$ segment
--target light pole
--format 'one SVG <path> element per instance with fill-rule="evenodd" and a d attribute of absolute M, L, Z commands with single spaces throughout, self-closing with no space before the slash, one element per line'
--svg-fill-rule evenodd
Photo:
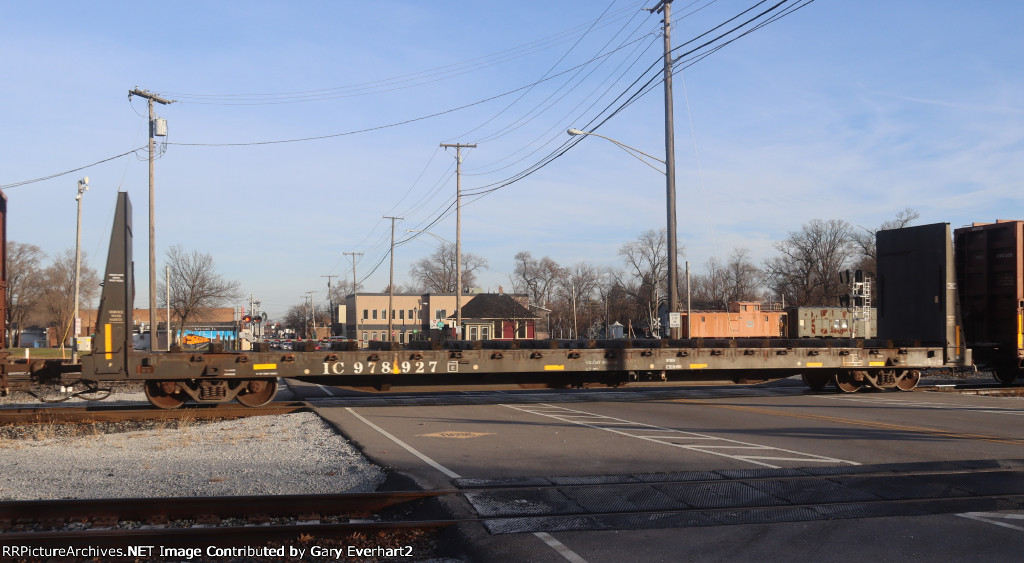
<path fill-rule="evenodd" d="M 77 363 L 78 353 L 77 337 L 79 336 L 79 329 L 80 325 L 79 314 L 80 280 L 81 258 L 81 229 L 82 199 L 84 194 L 88 189 L 89 178 L 87 176 L 78 181 L 76 198 L 77 206 L 76 249 L 75 291 L 74 296 L 74 311 L 72 323 L 74 322 L 72 352 L 72 363 Z"/>
<path fill-rule="evenodd" d="M 635 148 L 603 135 L 592 132 L 586 132 L 576 129 L 568 129 L 567 133 L 572 136 L 589 135 L 600 137 L 610 141 L 644 163 L 666 176 L 667 180 L 667 232 L 668 254 L 668 307 L 669 313 L 678 312 L 677 292 L 678 286 L 676 224 L 674 169 L 673 165 L 666 161 L 653 156 Z M 634 153 L 645 156 L 666 165 L 666 171 L 661 170 Z M 678 338 L 678 329 L 672 328 L 669 332 L 670 338 Z"/>

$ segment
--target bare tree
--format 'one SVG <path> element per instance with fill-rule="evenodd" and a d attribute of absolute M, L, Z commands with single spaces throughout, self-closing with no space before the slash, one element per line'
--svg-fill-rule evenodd
<path fill-rule="evenodd" d="M 282 319 L 282 323 L 285 327 L 293 329 L 298 337 L 303 337 L 306 333 L 306 328 L 309 316 L 309 311 L 308 300 L 304 302 L 290 306 Z"/>
<path fill-rule="evenodd" d="M 529 296 L 531 303 L 539 304 L 549 302 L 551 290 L 555 282 L 561 275 L 562 269 L 553 259 L 546 257 L 539 259 L 534 259 L 529 251 L 522 251 L 515 255 L 516 266 L 512 276 L 513 290 L 518 293 L 525 293 Z"/>
<path fill-rule="evenodd" d="M 600 287 L 602 271 L 593 265 L 581 262 L 573 266 L 563 269 L 558 281 L 557 292 L 558 300 L 554 308 L 561 325 L 567 328 L 571 327 L 571 333 L 574 338 L 579 338 L 579 326 L 587 327 L 593 323 L 591 309 L 588 305 L 594 298 Z"/>
<path fill-rule="evenodd" d="M 297 337 L 305 339 L 322 338 L 330 335 L 330 329 L 327 325 L 330 321 L 329 303 L 316 303 L 315 316 L 311 310 L 309 300 L 304 300 L 303 302 L 290 306 L 283 318 L 282 322 L 286 327 L 294 330 Z"/>
<path fill-rule="evenodd" d="M 762 274 L 750 259 L 749 251 L 744 248 L 735 248 L 730 255 L 726 268 L 727 294 L 727 302 L 742 301 L 751 301 L 759 299 L 762 292 Z"/>
<path fill-rule="evenodd" d="M 6 307 L 8 318 L 7 323 L 9 331 L 7 341 L 9 346 L 21 346 L 20 337 L 26 321 L 38 305 L 43 292 L 42 273 L 41 263 L 45 255 L 39 246 L 31 244 L 8 241 L 7 246 L 7 282 Z"/>
<path fill-rule="evenodd" d="M 728 271 L 719 258 L 713 256 L 706 261 L 704 267 L 704 273 L 691 276 L 691 283 L 692 289 L 691 296 L 692 302 L 699 303 L 698 308 L 704 308 L 725 309 L 729 298 L 728 293 Z"/>
<path fill-rule="evenodd" d="M 860 226 L 861 230 L 854 233 L 853 240 L 857 250 L 861 255 L 854 267 L 872 275 L 877 273 L 877 260 L 876 235 L 878 231 L 905 228 L 920 217 L 918 212 L 908 207 L 898 212 L 894 219 L 883 222 L 877 229 L 870 229 Z"/>
<path fill-rule="evenodd" d="M 656 318 L 659 298 L 667 296 L 667 281 L 668 253 L 666 229 L 648 230 L 636 239 L 621 246 L 618 254 L 623 257 L 627 267 L 624 272 L 619 272 L 616 280 L 622 288 L 634 298 L 636 305 L 635 318 L 646 318 L 647 325 L 653 327 Z M 679 247 L 679 257 L 683 257 L 683 248 Z"/>
<path fill-rule="evenodd" d="M 353 294 L 353 283 L 351 279 L 339 279 L 339 281 L 333 283 L 330 290 L 331 294 L 331 300 L 335 303 L 344 303 L 347 296 Z M 356 284 L 359 291 L 363 290 L 362 284 Z"/>
<path fill-rule="evenodd" d="M 41 298 L 42 310 L 47 325 L 55 328 L 60 343 L 68 343 L 71 336 L 74 310 L 76 261 L 74 251 L 69 249 L 56 257 L 51 265 L 42 272 L 42 294 Z M 82 259 L 80 286 L 80 302 L 87 304 L 96 296 L 99 286 L 99 277 L 95 271 L 88 266 L 86 257 L 83 252 Z"/>
<path fill-rule="evenodd" d="M 241 295 L 239 282 L 226 280 L 215 271 L 215 264 L 211 255 L 197 251 L 187 252 L 180 244 L 168 248 L 166 260 L 170 270 L 170 280 L 171 288 L 170 305 L 179 321 L 178 338 L 180 340 L 189 321 L 201 318 L 204 310 L 221 306 L 232 300 L 239 299 Z M 161 300 L 165 300 L 166 290 L 161 286 L 159 293 Z"/>
<path fill-rule="evenodd" d="M 456 255 L 455 245 L 443 243 L 441 247 L 431 255 L 416 261 L 411 267 L 410 274 L 416 284 L 428 292 L 437 293 L 457 293 Z M 474 286 L 476 282 L 476 271 L 487 266 L 487 261 L 482 257 L 469 253 L 463 252 L 461 264 L 463 292 Z"/>
<path fill-rule="evenodd" d="M 763 270 L 769 288 L 777 294 L 785 296 L 788 303 L 795 305 L 838 305 L 838 297 L 848 291 L 840 281 L 839 272 L 848 268 L 854 253 L 851 226 L 845 221 L 836 219 L 825 221 L 815 219 L 801 228 L 799 232 L 791 232 L 785 240 L 775 243 L 775 247 L 782 255 L 766 260 Z"/>

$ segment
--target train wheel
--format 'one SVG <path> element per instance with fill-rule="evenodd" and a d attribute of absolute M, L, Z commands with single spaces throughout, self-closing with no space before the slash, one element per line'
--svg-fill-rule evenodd
<path fill-rule="evenodd" d="M 277 390 L 277 379 L 255 379 L 243 382 L 245 389 L 239 393 L 236 397 L 239 403 L 249 407 L 257 407 L 262 406 L 270 402 L 276 394 Z"/>
<path fill-rule="evenodd" d="M 833 378 L 827 373 L 813 372 L 806 372 L 801 375 L 803 383 L 813 390 L 820 391 L 824 389 L 828 383 L 832 382 Z"/>
<path fill-rule="evenodd" d="M 995 380 L 1004 385 L 1010 385 L 1014 383 L 1021 370 L 1012 364 L 1008 363 L 1000 363 L 995 366 L 994 373 Z"/>
<path fill-rule="evenodd" d="M 900 376 L 896 370 L 878 370 L 864 371 L 863 376 L 869 385 L 874 388 L 881 391 L 890 390 L 897 387 Z"/>
<path fill-rule="evenodd" d="M 918 370 L 910 370 L 903 372 L 902 377 L 899 377 L 896 384 L 898 389 L 902 391 L 910 391 L 917 387 L 921 378 L 921 372 Z"/>
<path fill-rule="evenodd" d="M 147 399 L 155 406 L 162 409 L 175 409 L 183 405 L 188 396 L 180 390 L 177 383 L 173 381 L 146 381 L 144 387 Z"/>
<path fill-rule="evenodd" d="M 845 393 L 853 393 L 858 391 L 860 387 L 852 372 L 842 371 L 837 371 L 834 376 L 834 382 L 838 391 Z"/>

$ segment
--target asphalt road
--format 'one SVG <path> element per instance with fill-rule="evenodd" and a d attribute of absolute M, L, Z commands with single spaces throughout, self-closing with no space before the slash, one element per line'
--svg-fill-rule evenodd
<path fill-rule="evenodd" d="M 1024 550 L 1024 399 L 928 392 L 835 394 L 809 392 L 791 379 L 765 386 L 696 388 L 647 391 L 428 394 L 391 399 L 353 395 L 314 385 L 294 384 L 290 391 L 317 404 L 322 415 L 342 430 L 372 461 L 412 479 L 420 487 L 433 488 L 501 483 L 635 482 L 654 479 L 676 481 L 656 486 L 619 485 L 594 491 L 595 498 L 650 506 L 652 493 L 664 502 L 698 506 L 712 494 L 713 510 L 674 524 L 655 518 L 558 519 L 505 533 L 496 525 L 465 524 L 457 531 L 471 561 L 666 561 L 783 560 L 796 561 L 911 560 L 1016 561 Z M 531 493 L 514 491 L 497 497 L 484 493 L 451 499 L 445 507 L 456 515 L 499 513 L 513 503 L 537 504 Z M 806 508 L 824 482 L 832 495 L 841 486 L 840 501 L 874 499 L 824 512 Z M 751 498 L 719 492 L 734 489 L 784 491 L 765 495 L 786 509 L 744 510 Z M 568 488 L 543 493 L 577 501 L 567 513 L 590 509 L 582 491 Z M 946 499 L 926 510 L 900 495 L 905 488 L 910 494 Z M 908 482 L 895 472 L 911 470 L 930 474 Z M 694 501 L 694 486 L 706 495 Z M 501 525 L 520 525 L 514 517 Z"/>

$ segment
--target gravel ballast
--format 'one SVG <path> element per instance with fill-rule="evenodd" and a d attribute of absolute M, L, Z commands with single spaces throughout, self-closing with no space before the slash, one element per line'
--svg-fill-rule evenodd
<path fill-rule="evenodd" d="M 40 425 L 34 434 L 23 438 L 0 437 L 0 455 L 5 469 L 0 473 L 0 500 L 259 495 L 306 494 L 374 491 L 386 478 L 383 469 L 373 465 L 314 413 L 294 413 L 285 415 L 252 417 L 218 422 L 191 422 L 182 426 L 65 437 L 57 425 Z"/>

